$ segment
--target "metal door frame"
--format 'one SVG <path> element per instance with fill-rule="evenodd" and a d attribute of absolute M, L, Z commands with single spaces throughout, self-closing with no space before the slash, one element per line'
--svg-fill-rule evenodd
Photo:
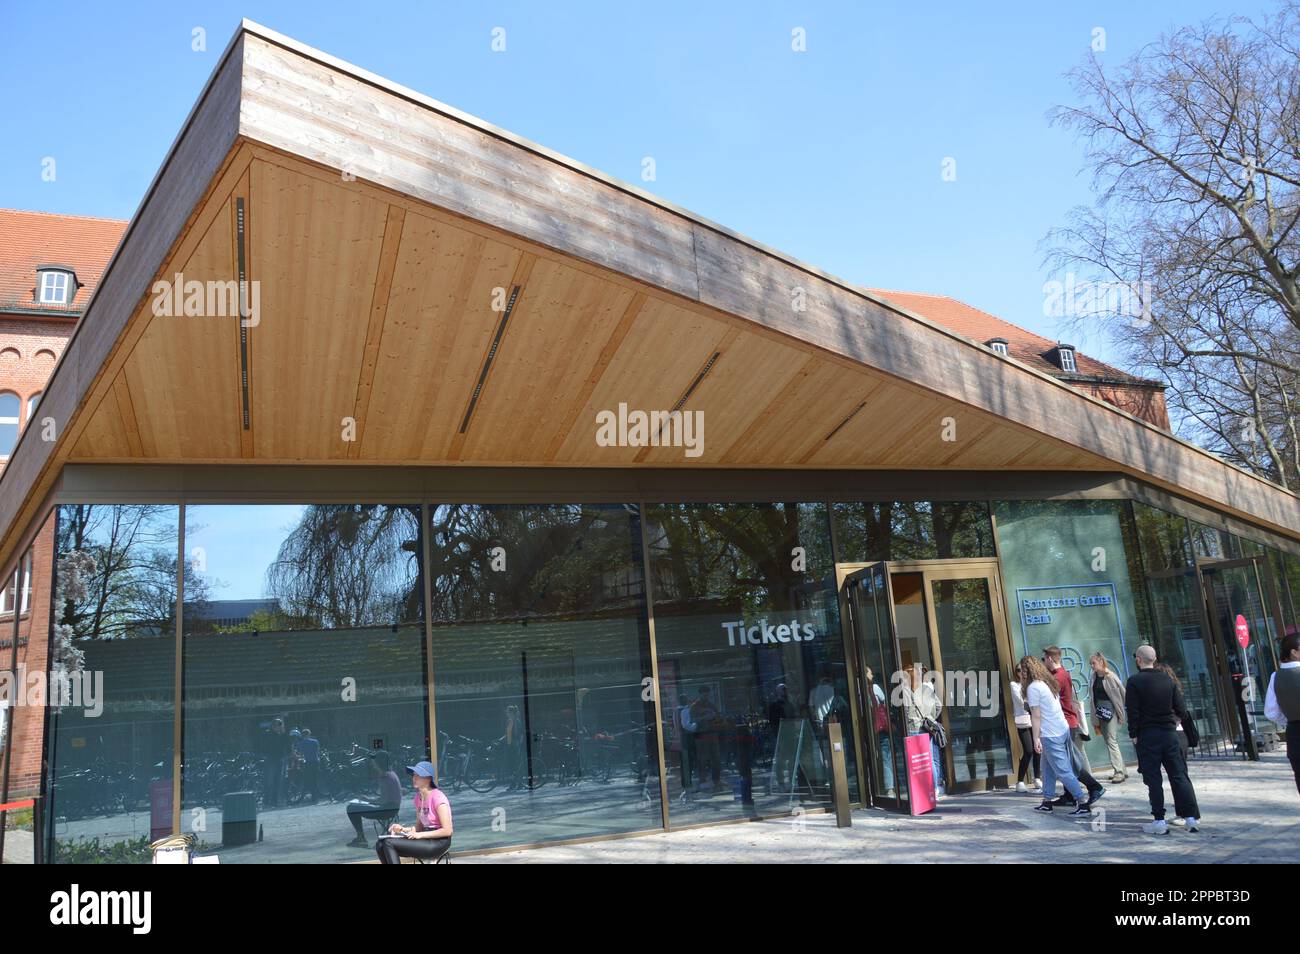
<path fill-rule="evenodd" d="M 861 683 L 862 653 L 847 587 L 878 567 L 882 567 L 890 584 L 886 589 L 890 634 L 896 664 L 901 660 L 892 583 L 894 574 L 920 574 L 929 648 L 935 669 L 943 673 L 942 655 L 938 642 L 938 627 L 930 585 L 934 581 L 984 579 L 988 585 L 988 600 L 996 654 L 1004 669 L 999 669 L 1003 714 L 1013 770 L 1022 754 L 1018 735 L 1013 726 L 1010 687 L 1005 677 L 1006 672 L 1013 671 L 1016 657 L 1010 634 L 1000 562 L 996 557 L 900 561 L 878 561 L 836 564 L 837 585 L 843 609 L 842 616 L 847 657 L 852 659 L 857 704 L 853 709 L 855 724 L 855 749 L 858 760 L 862 802 L 901 810 L 907 806 L 899 800 L 879 798 L 874 794 L 873 764 L 863 732 L 866 717 L 864 688 Z M 988 790 L 987 778 L 956 784 L 951 744 L 942 751 L 948 792 L 961 793 Z M 950 739 L 952 737 L 946 700 L 941 712 L 941 722 Z M 1014 773 L 999 777 L 1008 789 L 1014 783 Z M 895 788 L 900 791 L 907 778 L 895 778 Z"/>

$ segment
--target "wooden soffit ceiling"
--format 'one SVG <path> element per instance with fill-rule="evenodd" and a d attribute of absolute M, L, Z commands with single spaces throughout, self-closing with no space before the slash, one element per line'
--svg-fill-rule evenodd
<path fill-rule="evenodd" d="M 1291 535 L 1300 535 L 1298 498 L 1122 412 L 843 283 L 537 147 L 247 22 L 236 34 L 137 214 L 56 371 L 41 408 L 60 425 L 57 441 L 36 441 L 26 432 L 0 483 L 0 519 L 10 532 L 35 512 L 64 462 L 318 463 L 466 465 L 1085 470 L 1123 472 Z M 698 455 L 677 447 L 604 446 L 597 439 L 597 414 L 628 410 L 701 412 L 704 429 Z M 225 283 L 239 277 L 241 264 L 256 291 L 256 323 L 210 314 L 157 314 L 156 282 Z"/>

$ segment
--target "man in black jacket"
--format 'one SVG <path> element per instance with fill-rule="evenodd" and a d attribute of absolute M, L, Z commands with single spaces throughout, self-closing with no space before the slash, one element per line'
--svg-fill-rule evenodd
<path fill-rule="evenodd" d="M 1165 816 L 1162 768 L 1168 774 L 1177 815 L 1185 820 L 1187 832 L 1197 831 L 1199 826 L 1196 798 L 1177 736 L 1177 726 L 1186 710 L 1180 689 L 1168 675 L 1154 668 L 1157 658 L 1155 650 L 1150 645 L 1142 645 L 1134 655 L 1139 670 L 1127 682 L 1125 704 L 1129 721 L 1129 732 L 1137 750 L 1139 771 L 1147 785 L 1154 821 L 1142 828 L 1148 834 L 1168 834 Z"/>

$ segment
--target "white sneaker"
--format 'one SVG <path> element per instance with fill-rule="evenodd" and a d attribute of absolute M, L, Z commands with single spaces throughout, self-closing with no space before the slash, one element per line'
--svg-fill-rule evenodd
<path fill-rule="evenodd" d="M 1037 778 L 1034 781 L 1034 785 L 1031 792 L 1038 793 L 1042 793 L 1042 783 L 1041 779 Z"/>
<path fill-rule="evenodd" d="M 1175 826 L 1182 827 L 1186 825 L 1186 821 L 1184 818 L 1176 816 L 1170 820 L 1170 824 Z"/>
<path fill-rule="evenodd" d="M 1181 819 L 1176 820 L 1176 823 L 1180 822 L 1185 824 L 1187 832 L 1199 831 L 1199 822 L 1197 818 L 1189 816 L 1185 820 Z"/>
<path fill-rule="evenodd" d="M 1018 781 L 1015 790 L 1017 793 L 1024 794 L 1028 793 L 1028 789 L 1026 785 L 1023 781 Z"/>
<path fill-rule="evenodd" d="M 1144 825 L 1142 829 L 1145 834 L 1164 835 L 1168 834 L 1168 825 L 1164 819 L 1158 819 Z"/>

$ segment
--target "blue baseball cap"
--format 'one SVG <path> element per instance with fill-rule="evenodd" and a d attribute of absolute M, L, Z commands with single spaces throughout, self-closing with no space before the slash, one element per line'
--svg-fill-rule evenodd
<path fill-rule="evenodd" d="M 431 762 L 427 761 L 421 761 L 412 766 L 407 766 L 406 769 L 408 773 L 428 778 L 433 778 L 435 774 L 435 769 Z"/>

